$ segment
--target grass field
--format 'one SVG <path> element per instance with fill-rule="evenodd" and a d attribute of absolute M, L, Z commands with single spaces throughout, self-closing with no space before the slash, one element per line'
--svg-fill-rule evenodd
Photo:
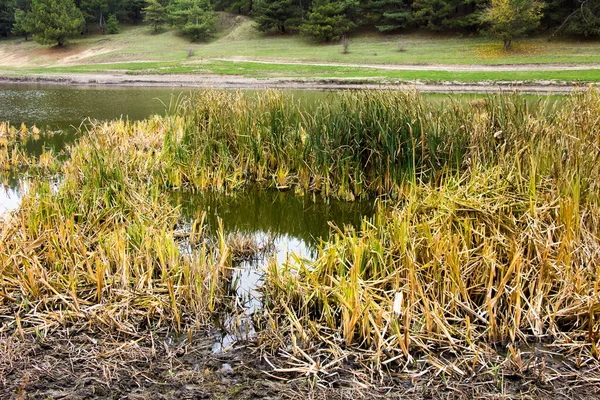
<path fill-rule="evenodd" d="M 516 43 L 512 51 L 506 53 L 501 43 L 479 36 L 436 35 L 429 33 L 414 33 L 398 35 L 384 35 L 373 33 L 360 33 L 350 38 L 349 54 L 343 54 L 341 44 L 314 44 L 296 35 L 264 35 L 255 30 L 253 22 L 245 17 L 221 14 L 222 30 L 217 37 L 208 43 L 191 43 L 173 31 L 151 34 L 147 26 L 125 26 L 119 35 L 92 35 L 74 39 L 66 49 L 47 48 L 19 38 L 0 41 L 0 69 L 6 74 L 19 74 L 64 72 L 68 73 L 118 71 L 155 74 L 184 73 L 235 75 L 260 77 L 368 78 L 378 80 L 416 80 L 444 81 L 521 80 L 600 81 L 600 70 L 574 71 L 549 71 L 538 65 L 535 70 L 517 71 L 478 71 L 452 72 L 443 70 L 427 71 L 414 70 L 394 71 L 372 68 L 361 68 L 360 65 L 399 64 L 436 64 L 477 65 L 565 63 L 569 64 L 600 63 L 600 44 L 596 41 L 550 40 L 544 37 L 524 39 Z M 351 66 L 317 66 L 310 63 L 354 64 Z M 272 61 L 276 64 L 249 63 L 256 60 Z M 301 65 L 282 64 L 290 62 L 305 63 Z"/>

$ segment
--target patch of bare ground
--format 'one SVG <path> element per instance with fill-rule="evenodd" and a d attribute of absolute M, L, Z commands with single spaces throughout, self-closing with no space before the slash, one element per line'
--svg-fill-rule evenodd
<path fill-rule="evenodd" d="M 13 68 L 37 66 L 60 66 L 84 64 L 97 56 L 112 52 L 118 48 L 110 45 L 109 41 L 105 42 L 99 41 L 94 46 L 90 48 L 81 44 L 73 43 L 68 46 L 62 47 L 54 46 L 50 47 L 44 46 L 33 46 L 27 42 L 15 41 L 9 45 L 3 46 L 0 50 L 0 66 Z"/>
<path fill-rule="evenodd" d="M 61 57 L 56 59 L 56 65 L 75 65 L 85 63 L 94 57 L 105 54 L 110 53 L 118 48 L 100 46 L 95 48 L 87 49 L 82 51 L 74 52 L 70 55 Z"/>
<path fill-rule="evenodd" d="M 289 367 L 295 358 L 286 353 L 271 354 L 257 344 L 239 346 L 227 352 L 215 354 L 210 351 L 214 340 L 208 334 L 177 340 L 171 336 L 150 334 L 136 338 L 115 337 L 103 332 L 64 332 L 44 338 L 12 335 L 0 337 L 0 399 L 199 399 L 210 398 L 233 399 L 288 399 L 297 398 L 328 399 L 401 399 L 597 399 L 600 395 L 600 365 L 597 361 L 584 363 L 578 369 L 571 363 L 538 347 L 524 356 L 520 367 L 503 363 L 471 376 L 456 374 L 445 375 L 437 373 L 427 360 L 422 360 L 421 368 L 412 370 L 401 363 L 389 365 L 387 370 L 377 373 L 360 367 L 350 359 L 323 377 Z"/>
<path fill-rule="evenodd" d="M 0 48 L 0 66 L 7 67 L 22 67 L 30 65 L 29 58 L 24 52 L 15 51 L 11 50 L 7 50 L 4 48 Z"/>
<path fill-rule="evenodd" d="M 304 90 L 336 90 L 359 89 L 406 90 L 416 89 L 425 93 L 497 93 L 518 91 L 522 93 L 547 94 L 564 94 L 569 93 L 584 86 L 573 83 L 563 83 L 551 81 L 530 82 L 474 82 L 470 83 L 452 82 L 431 83 L 418 81 L 408 82 L 377 82 L 372 80 L 347 78 L 317 79 L 287 78 L 278 77 L 257 78 L 229 75 L 189 74 L 147 75 L 141 74 L 131 75 L 119 72 L 104 73 L 45 74 L 24 76 L 4 75 L 0 71 L 0 83 L 38 83 L 74 86 L 121 86 L 208 88 L 217 89 L 247 89 L 252 90 L 272 88 L 277 89 Z M 591 84 L 587 86 L 598 86 Z"/>

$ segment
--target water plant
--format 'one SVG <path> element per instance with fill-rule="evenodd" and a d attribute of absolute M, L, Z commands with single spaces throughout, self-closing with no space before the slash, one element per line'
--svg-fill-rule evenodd
<path fill-rule="evenodd" d="M 305 106 L 277 91 L 250 95 L 212 90 L 174 102 L 166 116 L 140 121 L 92 122 L 65 161 L 57 161 L 64 180 L 54 192 L 41 174 L 32 183 L 21 207 L 0 227 L 0 314 L 5 321 L 0 330 L 23 333 L 69 326 L 91 327 L 140 336 L 149 331 L 183 331 L 210 326 L 212 316 L 226 307 L 233 258 L 245 255 L 247 237 L 227 237 L 220 229 L 213 247 L 201 239 L 205 214 L 200 212 L 183 235 L 196 245 L 182 251 L 180 209 L 169 202 L 167 193 L 181 189 L 234 191 L 249 185 L 352 200 L 360 197 L 381 196 L 377 215 L 363 221 L 360 229 L 336 227 L 311 261 L 295 256 L 282 266 L 272 261 L 266 273 L 260 339 L 265 352 L 290 351 L 293 365 L 280 371 L 325 375 L 351 356 L 372 371 L 420 369 L 426 364 L 442 373 L 463 375 L 490 370 L 490 363 L 520 365 L 518 346 L 540 340 L 569 356 L 585 354 L 583 364 L 597 364 L 600 324 L 600 220 L 600 93 L 589 88 L 558 102 L 528 99 L 515 95 L 490 96 L 481 101 L 429 103 L 416 92 L 352 92 L 337 94 L 327 103 Z M 510 351 L 503 357 L 496 347 L 508 344 Z"/>

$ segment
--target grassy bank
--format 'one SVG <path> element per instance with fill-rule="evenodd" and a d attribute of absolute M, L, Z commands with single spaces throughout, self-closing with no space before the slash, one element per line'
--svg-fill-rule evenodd
<path fill-rule="evenodd" d="M 333 79 L 381 82 L 399 81 L 410 82 L 418 80 L 425 82 L 459 82 L 468 83 L 488 81 L 500 81 L 509 82 L 513 81 L 528 82 L 546 81 L 567 82 L 600 82 L 600 69 L 563 71 L 549 70 L 521 71 L 421 71 L 417 70 L 395 71 L 373 68 L 364 68 L 357 66 L 338 66 L 290 64 L 266 64 L 250 62 L 219 60 L 207 60 L 195 63 L 157 62 L 145 62 L 121 64 L 93 64 L 77 66 L 40 68 L 32 69 L 25 74 L 21 71 L 13 71 L 14 75 L 67 73 L 94 73 L 117 72 L 135 75 L 201 74 L 230 75 L 257 78 L 286 78 L 324 80 Z"/>
<path fill-rule="evenodd" d="M 139 122 L 118 121 L 92 124 L 64 163 L 55 159 L 64 179 L 56 192 L 41 180 L 34 179 L 21 207 L 0 227 L 1 333 L 46 336 L 63 329 L 104 331 L 140 338 L 151 333 L 178 332 L 189 336 L 210 326 L 212 316 L 233 308 L 226 289 L 232 265 L 232 247 L 221 235 L 216 241 L 204 240 L 202 209 L 182 235 L 180 210 L 164 199 L 171 190 L 207 190 L 234 191 L 249 185 L 345 199 L 378 196 L 383 200 L 375 218 L 363 222 L 361 229 L 336 228 L 313 260 L 293 259 L 282 266 L 272 262 L 265 275 L 264 312 L 255 317 L 263 354 L 287 354 L 274 373 L 298 373 L 327 380 L 335 371 L 352 368 L 372 383 L 395 371 L 419 376 L 429 371 L 453 380 L 483 374 L 497 380 L 505 373 L 525 373 L 532 366 L 523 362 L 525 348 L 541 340 L 573 368 L 593 368 L 598 365 L 600 233 L 599 209 L 600 193 L 600 95 L 592 89 L 551 104 L 515 96 L 493 96 L 471 102 L 425 102 L 418 93 L 376 92 L 343 93 L 320 105 L 304 106 L 275 91 L 249 95 L 209 91 L 173 102 L 167 115 Z M 183 252 L 182 243 L 194 250 Z"/>
<path fill-rule="evenodd" d="M 169 74 L 176 73 L 238 75 L 253 77 L 344 78 L 370 78 L 380 80 L 406 80 L 457 81 L 468 82 L 486 80 L 514 81 L 549 80 L 599 82 L 600 77 L 598 69 L 586 71 L 552 71 L 543 69 L 543 64 L 554 63 L 579 64 L 600 63 L 597 41 L 550 40 L 545 37 L 522 39 L 511 52 L 504 51 L 501 43 L 477 36 L 465 37 L 416 33 L 397 35 L 384 35 L 372 33 L 362 33 L 350 38 L 350 53 L 344 54 L 340 44 L 322 45 L 311 43 L 296 35 L 278 36 L 262 34 L 255 30 L 254 23 L 246 18 L 223 14 L 222 19 L 226 22 L 218 37 L 207 43 L 191 43 L 170 30 L 153 36 L 146 26 L 127 27 L 118 35 L 92 35 L 76 39 L 65 49 L 48 48 L 18 39 L 0 40 L 0 53 L 4 58 L 0 65 L 4 73 L 28 74 L 61 72 L 66 73 L 125 71 L 132 73 Z M 463 72 L 433 71 L 395 71 L 373 68 L 361 68 L 360 64 L 375 66 L 382 64 L 456 64 L 461 65 L 542 64 L 538 71 Z M 310 63 L 325 63 L 350 64 L 356 66 L 317 66 Z M 268 60 L 276 64 L 260 64 L 245 62 L 253 60 Z M 288 65 L 292 62 L 306 65 Z"/>

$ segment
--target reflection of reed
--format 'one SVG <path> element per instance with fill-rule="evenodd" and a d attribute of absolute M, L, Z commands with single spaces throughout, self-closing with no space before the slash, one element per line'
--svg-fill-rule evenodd
<path fill-rule="evenodd" d="M 372 201 L 341 202 L 333 200 L 327 201 L 309 196 L 297 196 L 290 192 L 279 192 L 271 190 L 251 189 L 227 195 L 222 193 L 206 192 L 198 194 L 177 192 L 172 197 L 174 204 L 181 204 L 183 214 L 190 219 L 203 211 L 207 210 L 207 217 L 206 222 L 209 229 L 214 231 L 218 226 L 218 218 L 222 219 L 225 232 L 243 232 L 247 233 L 262 232 L 269 232 L 277 236 L 287 235 L 300 239 L 306 243 L 316 243 L 321 238 L 326 239 L 330 229 L 328 224 L 329 220 L 341 227 L 348 224 L 359 227 L 362 217 L 372 215 L 374 209 Z"/>

